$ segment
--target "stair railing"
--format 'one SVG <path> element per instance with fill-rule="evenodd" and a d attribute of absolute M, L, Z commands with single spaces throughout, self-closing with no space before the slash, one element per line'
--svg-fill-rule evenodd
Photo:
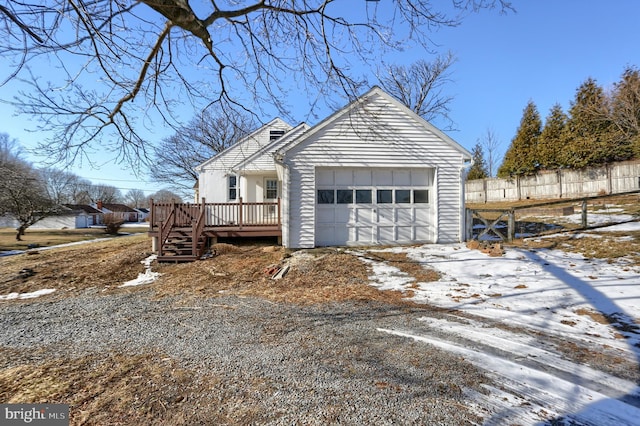
<path fill-rule="evenodd" d="M 160 232 L 158 248 L 158 256 L 163 256 L 163 246 L 167 241 L 175 223 L 176 213 L 176 206 L 175 201 L 171 210 L 166 220 L 160 222 Z"/>
<path fill-rule="evenodd" d="M 204 229 L 205 221 L 205 214 L 206 208 L 205 199 L 203 198 L 200 204 L 200 209 L 197 218 L 192 221 L 192 253 L 196 258 L 200 258 L 204 253 L 204 244 L 199 248 L 200 239 L 202 235 Z"/>

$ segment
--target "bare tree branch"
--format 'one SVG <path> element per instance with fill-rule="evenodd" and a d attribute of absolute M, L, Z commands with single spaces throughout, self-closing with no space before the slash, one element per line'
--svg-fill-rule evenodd
<path fill-rule="evenodd" d="M 465 14 L 484 8 L 510 9 L 510 3 L 504 0 L 457 0 L 449 10 L 426 0 L 398 0 L 374 6 L 365 1 L 307 0 L 223 0 L 204 2 L 181 0 L 8 0 L 0 9 L 0 55 L 8 61 L 3 82 L 16 83 L 22 90 L 16 99 L 1 99 L 39 119 L 39 130 L 53 133 L 40 147 L 49 158 L 64 162 L 89 159 L 92 149 L 111 150 L 122 161 L 143 163 L 149 159 L 149 127 L 169 126 L 176 129 L 183 125 L 184 117 L 213 105 L 261 116 L 266 109 L 288 116 L 290 90 L 307 95 L 311 116 L 323 100 L 332 107 L 358 95 L 363 87 L 369 85 L 362 67 L 374 68 L 387 51 L 405 48 L 431 48 L 431 32 L 434 28 L 457 25 Z"/>
<path fill-rule="evenodd" d="M 451 81 L 450 74 L 450 68 L 455 61 L 454 55 L 450 52 L 445 55 L 438 56 L 431 62 L 421 60 L 408 67 L 391 65 L 386 68 L 383 75 L 379 77 L 382 88 L 397 98 L 408 107 L 428 121 L 432 121 L 438 118 L 444 119 L 448 124 L 444 129 L 451 130 L 453 123 L 449 116 L 450 110 L 449 105 L 454 97 L 444 94 L 444 86 Z"/>

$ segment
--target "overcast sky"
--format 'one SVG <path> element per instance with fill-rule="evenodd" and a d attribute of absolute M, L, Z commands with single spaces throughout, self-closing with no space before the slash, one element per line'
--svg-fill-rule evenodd
<path fill-rule="evenodd" d="M 458 60 L 452 67 L 452 82 L 445 87 L 446 93 L 455 97 L 451 114 L 457 130 L 448 132 L 451 137 L 470 150 L 479 138 L 490 128 L 501 142 L 500 155 L 506 150 L 517 129 L 525 105 L 530 99 L 536 103 L 543 120 L 554 103 L 560 103 L 566 111 L 579 85 L 591 76 L 606 89 L 619 80 L 626 66 L 640 66 L 640 23 L 640 0 L 611 0 L 606 2 L 593 0 L 538 0 L 534 1 L 514 0 L 515 13 L 500 14 L 496 11 L 485 11 L 467 16 L 461 25 L 455 28 L 444 28 L 434 33 L 432 39 L 437 45 L 437 53 L 452 52 Z M 100 169 L 74 167 L 73 172 L 94 182 L 112 185 L 122 189 L 123 193 L 130 188 L 140 188 L 149 193 L 160 188 L 130 174 L 129 167 L 108 162 L 111 155 L 97 151 L 95 157 Z M 27 147 L 35 145 L 39 134 L 25 132 L 35 123 L 28 117 L 12 117 L 13 110 L 5 104 L 0 103 L 1 131 L 8 133 Z M 434 57 L 417 50 L 383 58 L 385 62 L 409 64 L 419 59 L 430 60 Z M 315 124 L 303 108 L 295 108 L 294 120 Z M 159 124 L 155 134 L 149 138 L 158 139 L 172 133 Z M 0 89 L 0 100 L 12 97 L 12 86 L 8 85 Z M 321 120 L 332 112 L 327 110 L 320 113 Z M 272 117 L 263 117 L 264 122 L 271 121 Z M 444 123 L 434 122 L 437 127 Z"/>

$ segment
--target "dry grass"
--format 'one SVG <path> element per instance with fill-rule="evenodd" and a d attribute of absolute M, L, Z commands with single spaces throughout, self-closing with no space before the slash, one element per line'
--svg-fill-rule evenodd
<path fill-rule="evenodd" d="M 214 246 L 218 256 L 206 260 L 187 264 L 164 264 L 154 269 L 164 274 L 153 287 L 159 297 L 179 295 L 183 296 L 214 297 L 225 295 L 255 296 L 278 302 L 302 304 L 310 304 L 352 300 L 376 300 L 399 303 L 407 296 L 398 292 L 386 291 L 382 292 L 369 285 L 369 273 L 364 263 L 354 256 L 333 250 L 319 250 L 305 251 L 304 256 L 296 255 L 289 258 L 280 247 L 240 246 L 218 245 Z M 275 266 L 279 267 L 288 263 L 292 267 L 282 280 L 274 280 L 268 272 Z"/>
<path fill-rule="evenodd" d="M 590 309 L 580 308 L 575 311 L 576 315 L 586 316 L 590 317 L 592 320 L 600 324 L 605 324 L 605 325 L 610 323 L 610 320 L 605 316 L 599 312 L 594 311 Z"/>
<path fill-rule="evenodd" d="M 635 265 L 640 265 L 640 231 L 612 232 L 599 232 L 596 230 L 588 231 L 568 232 L 555 235 L 551 238 L 516 240 L 509 244 L 516 247 L 541 249 L 539 248 L 558 249 L 575 253 L 579 253 L 588 258 L 608 259 L 611 263 L 617 259 L 624 258 L 628 261 L 630 266 Z"/>
<path fill-rule="evenodd" d="M 116 238 L 106 241 L 84 244 L 68 247 L 36 251 L 32 253 L 0 258 L 0 294 L 15 292 L 21 293 L 44 289 L 57 289 L 55 294 L 75 292 L 94 287 L 102 289 L 116 286 L 126 281 L 137 277 L 138 273 L 143 272 L 144 268 L 140 262 L 150 255 L 150 240 L 145 234 Z"/>
<path fill-rule="evenodd" d="M 70 425 L 124 425 L 145 423 L 152 424 L 182 424 L 184 415 L 198 410 L 200 395 L 208 388 L 215 387 L 218 380 L 214 377 L 203 377 L 178 366 L 175 360 L 157 355 L 95 354 L 73 359 L 55 359 L 40 363 L 28 363 L 0 371 L 0 400 L 6 403 L 58 403 L 70 405 Z"/>
<path fill-rule="evenodd" d="M 157 297 L 177 296 L 183 299 L 198 297 L 217 297 L 225 295 L 255 296 L 278 302 L 308 304 L 352 300 L 374 300 L 405 304 L 404 298 L 410 295 L 391 291 L 380 291 L 369 285 L 367 266 L 356 257 L 336 250 L 314 250 L 291 256 L 280 247 L 269 246 L 217 244 L 214 248 L 217 256 L 202 261 L 174 264 L 154 264 L 153 270 L 162 274 L 152 288 Z M 23 293 L 44 289 L 56 289 L 55 293 L 46 297 L 62 297 L 80 292 L 89 288 L 96 288 L 106 292 L 140 291 L 141 287 L 118 288 L 122 283 L 135 278 L 145 269 L 140 262 L 151 254 L 149 237 L 139 235 L 99 242 L 3 258 L 0 262 L 0 294 Z M 391 262 L 421 282 L 437 279 L 437 275 L 408 260 L 405 255 L 397 255 Z M 291 264 L 290 272 L 282 280 L 274 280 L 268 272 L 274 266 L 280 266 Z"/>
<path fill-rule="evenodd" d="M 9 228 L 0 228 L 0 250 L 27 250 L 30 244 L 36 244 L 42 247 L 46 247 L 73 242 L 112 237 L 105 233 L 104 229 L 89 228 L 87 229 L 71 229 L 49 230 L 28 229 L 23 237 L 23 241 L 17 241 L 15 238 L 16 233 L 15 229 Z M 145 232 L 149 229 L 146 227 L 128 228 L 122 232 L 132 233 L 139 232 Z"/>
<path fill-rule="evenodd" d="M 417 288 L 418 283 L 430 282 L 439 280 L 441 276 L 437 271 L 431 269 L 427 269 L 424 265 L 409 258 L 406 253 L 398 253 L 379 251 L 374 252 L 376 253 L 368 253 L 386 262 L 390 265 L 399 269 L 415 279 L 414 286 Z"/>

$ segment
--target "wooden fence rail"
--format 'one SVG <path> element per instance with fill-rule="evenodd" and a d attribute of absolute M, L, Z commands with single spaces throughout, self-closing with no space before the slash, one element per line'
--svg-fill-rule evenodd
<path fill-rule="evenodd" d="M 580 226 L 576 229 L 588 229 L 588 201 L 616 197 L 639 194 L 640 190 L 636 190 L 623 193 L 584 197 L 570 200 L 568 199 L 546 202 L 531 204 L 515 207 L 511 207 L 502 209 L 498 208 L 466 208 L 466 239 L 480 239 L 491 232 L 503 241 L 510 242 L 516 238 L 516 216 L 519 211 L 542 207 L 547 207 L 570 204 L 580 204 L 581 220 Z M 474 222 L 481 222 L 483 226 L 482 230 L 478 232 L 474 232 Z"/>
<path fill-rule="evenodd" d="M 255 202 L 245 203 L 241 197 L 237 203 L 208 203 L 204 202 L 198 204 L 184 203 L 154 203 L 152 199 L 150 217 L 150 226 L 152 230 L 171 219 L 173 227 L 191 227 L 194 221 L 198 222 L 198 228 L 225 227 L 235 227 L 239 228 L 257 226 L 281 226 L 281 203 L 279 198 L 276 202 Z"/>

